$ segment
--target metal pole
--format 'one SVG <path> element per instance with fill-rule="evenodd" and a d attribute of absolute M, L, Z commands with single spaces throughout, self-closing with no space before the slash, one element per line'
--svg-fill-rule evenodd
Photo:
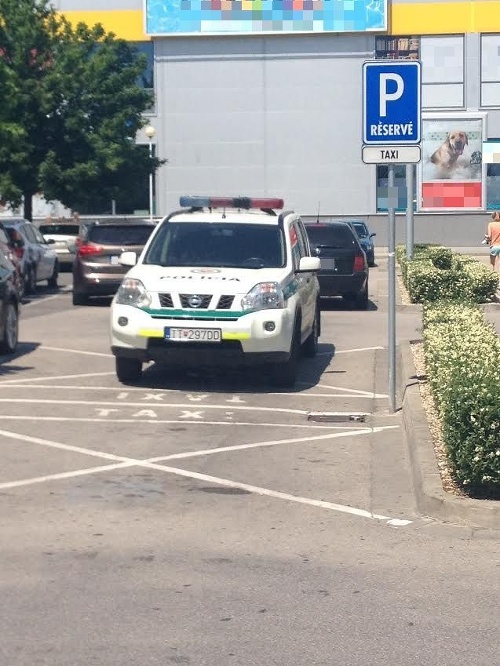
<path fill-rule="evenodd" d="M 406 164 L 406 188 L 407 198 L 406 221 L 406 256 L 408 260 L 412 260 L 414 252 L 414 214 L 413 201 L 414 179 L 414 164 Z"/>
<path fill-rule="evenodd" d="M 150 164 L 149 185 L 149 216 L 151 223 L 153 220 L 153 174 L 151 165 Z M 150 160 L 152 160 L 153 152 L 153 146 L 151 138 L 149 144 L 149 154 Z"/>
<path fill-rule="evenodd" d="M 395 209 L 397 202 L 397 196 L 395 188 L 395 175 L 394 164 L 389 164 L 388 167 L 388 342 L 389 364 L 389 389 L 390 407 L 393 413 L 396 409 L 395 395 L 396 391 L 396 311 L 395 284 L 396 280 L 395 267 Z"/>

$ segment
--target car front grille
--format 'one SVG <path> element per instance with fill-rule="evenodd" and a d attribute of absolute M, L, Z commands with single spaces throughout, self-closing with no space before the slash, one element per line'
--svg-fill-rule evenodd
<path fill-rule="evenodd" d="M 186 308 L 193 309 L 193 308 L 200 309 L 207 309 L 209 306 L 212 299 L 212 295 L 195 294 L 179 294 L 179 296 L 182 308 Z M 193 305 L 189 302 L 195 295 L 201 302 L 197 305 Z"/>
<path fill-rule="evenodd" d="M 208 309 L 212 300 L 212 295 L 197 295 L 201 300 L 200 304 L 197 306 L 190 305 L 189 300 L 193 295 L 189 294 L 179 294 L 182 309 L 197 310 Z M 233 295 L 221 295 L 215 309 L 220 310 L 230 310 L 233 304 L 235 296 Z M 162 308 L 174 308 L 174 304 L 172 296 L 170 293 L 159 293 L 158 296 L 161 309 Z"/>
<path fill-rule="evenodd" d="M 160 306 L 163 308 L 173 308 L 173 301 L 170 293 L 159 293 L 158 296 L 159 296 Z"/>

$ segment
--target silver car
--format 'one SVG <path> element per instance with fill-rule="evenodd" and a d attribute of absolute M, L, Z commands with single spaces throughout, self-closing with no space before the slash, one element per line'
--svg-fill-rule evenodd
<path fill-rule="evenodd" d="M 80 226 L 78 223 L 66 222 L 59 222 L 41 223 L 38 228 L 47 242 L 50 243 L 57 254 L 60 266 L 71 266 L 75 257 L 76 251 L 76 242 L 79 234 Z"/>
<path fill-rule="evenodd" d="M 2 218 L 2 222 L 5 228 L 14 229 L 21 235 L 24 241 L 22 256 L 20 256 L 26 294 L 33 293 L 36 289 L 37 283 L 46 280 L 49 287 L 56 287 L 59 270 L 59 262 L 57 254 L 52 245 L 48 243 L 35 225 L 23 218 Z"/>

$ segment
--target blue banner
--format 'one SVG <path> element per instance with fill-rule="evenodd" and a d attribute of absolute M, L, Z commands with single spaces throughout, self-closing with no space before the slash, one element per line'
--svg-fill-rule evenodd
<path fill-rule="evenodd" d="M 148 35 L 194 35 L 301 33 L 340 33 L 378 31 L 387 31 L 387 0 L 145 0 L 145 30 Z"/>

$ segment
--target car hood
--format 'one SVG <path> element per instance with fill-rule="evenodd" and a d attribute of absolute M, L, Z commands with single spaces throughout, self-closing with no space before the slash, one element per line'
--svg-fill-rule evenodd
<path fill-rule="evenodd" d="M 288 273 L 283 269 L 256 269 L 193 267 L 164 267 L 141 265 L 132 268 L 126 276 L 140 279 L 147 290 L 153 292 L 219 293 L 230 294 L 245 294 L 258 283 L 272 281 L 281 282 Z"/>

